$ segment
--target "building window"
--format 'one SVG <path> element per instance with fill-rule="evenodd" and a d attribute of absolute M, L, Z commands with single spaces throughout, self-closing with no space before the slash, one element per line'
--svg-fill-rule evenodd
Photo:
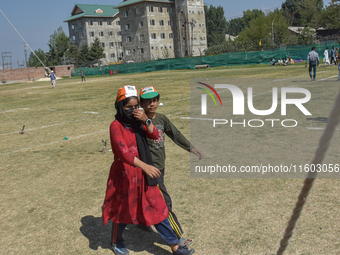
<path fill-rule="evenodd" d="M 118 31 L 117 34 L 117 36 L 121 36 L 121 31 Z"/>
<path fill-rule="evenodd" d="M 119 58 L 123 58 L 123 52 L 120 52 L 119 56 L 121 57 Z"/>
<path fill-rule="evenodd" d="M 152 39 L 156 39 L 156 33 L 151 33 L 151 37 Z"/>
<path fill-rule="evenodd" d="M 136 14 L 140 14 L 140 12 L 138 8 L 136 8 Z"/>
<path fill-rule="evenodd" d="M 139 39 L 140 41 L 144 41 L 144 35 L 142 33 L 140 36 L 139 34 Z"/>
<path fill-rule="evenodd" d="M 71 29 L 74 29 L 75 27 L 75 25 L 73 24 L 71 24 Z"/>
<path fill-rule="evenodd" d="M 92 31 L 93 32 L 89 32 L 89 36 L 92 37 L 94 37 L 94 32 Z"/>
<path fill-rule="evenodd" d="M 133 49 L 133 54 L 135 54 L 135 49 Z"/>
<path fill-rule="evenodd" d="M 142 48 L 140 48 L 140 54 L 144 54 L 144 49 Z"/>
<path fill-rule="evenodd" d="M 126 42 L 131 42 L 131 37 L 129 36 L 127 37 L 126 38 Z"/>
<path fill-rule="evenodd" d="M 168 20 L 168 26 L 171 26 L 171 22 L 172 21 Z"/>
<path fill-rule="evenodd" d="M 104 49 L 105 47 L 105 43 L 103 42 L 102 41 L 101 45 Z"/>
<path fill-rule="evenodd" d="M 159 24 L 160 26 L 164 26 L 164 20 L 159 20 Z"/>
<path fill-rule="evenodd" d="M 125 26 L 125 30 L 130 30 L 130 24 L 126 24 Z"/>
<path fill-rule="evenodd" d="M 151 49 L 152 50 L 155 48 L 152 46 Z"/>
<path fill-rule="evenodd" d="M 173 33 L 169 33 L 169 39 L 173 39 Z"/>
<path fill-rule="evenodd" d="M 98 25 L 100 26 L 104 25 L 102 23 L 102 21 L 98 21 Z"/>
<path fill-rule="evenodd" d="M 165 39 L 165 33 L 161 33 L 160 35 L 161 39 Z"/>
<path fill-rule="evenodd" d="M 114 43 L 113 42 L 109 42 L 109 47 L 112 48 L 114 47 Z"/>
<path fill-rule="evenodd" d="M 123 15 L 124 17 L 128 17 L 128 11 L 124 11 Z"/>
<path fill-rule="evenodd" d="M 112 25 L 112 21 L 107 21 L 107 25 L 111 26 Z"/>
<path fill-rule="evenodd" d="M 139 27 L 143 27 L 143 21 L 140 21 L 139 23 Z"/>
<path fill-rule="evenodd" d="M 116 25 L 120 25 L 120 20 L 118 20 L 117 22 L 116 20 Z"/>
<path fill-rule="evenodd" d="M 113 31 L 109 31 L 108 34 L 111 38 L 113 35 Z"/>
<path fill-rule="evenodd" d="M 110 56 L 111 58 L 115 58 L 115 53 L 111 53 Z"/>
<path fill-rule="evenodd" d="M 126 50 L 126 55 L 129 55 L 127 56 L 131 55 L 131 50 L 129 49 L 130 50 Z"/>
<path fill-rule="evenodd" d="M 169 49 L 173 48 L 171 47 L 173 46 L 169 46 Z"/>
<path fill-rule="evenodd" d="M 163 8 L 162 7 L 158 7 L 158 11 L 159 13 L 163 13 Z"/>
<path fill-rule="evenodd" d="M 91 19 L 89 22 L 89 26 L 93 26 L 93 21 Z"/>
<path fill-rule="evenodd" d="M 150 25 L 154 26 L 155 24 L 155 20 L 153 19 L 151 20 L 150 21 Z"/>
<path fill-rule="evenodd" d="M 122 42 L 118 42 L 118 44 L 121 48 L 122 46 Z"/>
<path fill-rule="evenodd" d="M 149 6 L 149 12 L 154 12 L 154 7 L 153 6 Z"/>
<path fill-rule="evenodd" d="M 104 32 L 102 31 L 100 31 L 99 34 L 100 37 L 103 37 L 104 36 Z"/>
<path fill-rule="evenodd" d="M 72 38 L 73 41 L 77 40 L 76 39 L 75 35 L 73 35 Z"/>

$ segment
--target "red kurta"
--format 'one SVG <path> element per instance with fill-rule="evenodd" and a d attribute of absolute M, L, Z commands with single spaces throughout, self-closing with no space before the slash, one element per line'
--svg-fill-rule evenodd
<path fill-rule="evenodd" d="M 110 135 L 112 151 L 114 155 L 114 161 L 111 166 L 110 172 L 107 184 L 106 194 L 103 206 L 103 222 L 105 226 L 110 218 L 113 223 L 140 224 L 148 226 L 162 222 L 168 215 L 168 209 L 160 191 L 157 186 L 147 186 L 143 171 L 139 168 L 133 166 L 134 158 L 139 156 L 136 139 L 133 129 L 124 127 L 119 121 L 115 120 L 110 124 Z M 157 128 L 155 128 L 152 134 L 147 134 L 148 138 L 154 139 L 158 139 L 159 134 Z"/>

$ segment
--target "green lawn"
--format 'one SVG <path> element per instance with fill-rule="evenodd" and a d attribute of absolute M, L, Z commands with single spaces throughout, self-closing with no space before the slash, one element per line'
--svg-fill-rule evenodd
<path fill-rule="evenodd" d="M 290 78 L 288 84 L 280 83 L 279 87 L 290 86 L 297 79 L 302 86 L 310 90 L 317 103 L 310 105 L 314 127 L 324 127 L 325 121 L 316 117 L 327 118 L 339 88 L 339 83 L 335 82 L 338 71 L 337 67 L 319 67 L 317 78 L 323 80 L 311 83 L 306 69 L 301 65 L 269 67 L 265 65 L 212 68 L 208 69 L 168 71 L 99 77 L 87 77 L 87 83 L 81 83 L 79 77 L 59 80 L 55 89 L 51 89 L 50 82 L 30 82 L 0 85 L 0 161 L 0 181 L 1 221 L 0 225 L 1 253 L 6 254 L 114 254 L 109 250 L 111 225 L 103 226 L 101 216 L 101 208 L 104 198 L 109 169 L 113 159 L 112 152 L 100 153 L 103 148 L 102 139 L 109 140 L 108 128 L 115 115 L 114 102 L 118 88 L 127 84 L 134 85 L 139 89 L 151 85 L 159 91 L 163 105 L 157 110 L 167 115 L 186 137 L 190 137 L 190 78 L 278 79 Z M 187 237 L 196 239 L 192 247 L 200 255 L 249 254 L 275 254 L 303 184 L 303 179 L 253 179 L 237 178 L 221 179 L 190 178 L 190 155 L 167 139 L 166 183 L 173 200 L 173 206 Z M 340 190 L 340 179 L 318 179 L 315 183 L 285 254 L 339 254 L 340 248 L 339 198 Z M 272 149 L 276 138 L 262 133 L 238 133 L 230 133 L 232 143 L 244 144 L 237 150 L 229 149 L 228 160 L 244 159 L 251 163 L 253 159 L 263 157 L 268 160 L 278 158 L 277 151 Z M 130 224 L 125 233 L 126 244 L 131 254 L 169 255 L 171 250 L 157 234 L 146 233 Z M 288 161 L 296 157 L 309 163 L 313 158 L 322 130 L 297 129 L 292 139 L 281 141 Z M 339 164 L 339 136 L 337 132 L 325 160 Z M 266 142 L 263 147 L 249 146 L 243 143 L 244 136 L 255 137 Z M 19 127 L 25 126 L 25 134 L 19 134 Z M 301 126 L 312 125 L 308 120 L 304 120 Z M 271 134 L 280 134 L 280 130 L 271 130 Z M 269 90 L 265 85 L 261 90 Z"/>

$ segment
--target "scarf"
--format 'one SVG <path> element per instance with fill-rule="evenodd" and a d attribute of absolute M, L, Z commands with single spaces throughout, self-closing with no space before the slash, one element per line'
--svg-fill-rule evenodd
<path fill-rule="evenodd" d="M 153 165 L 153 162 L 149 147 L 147 141 L 146 135 L 143 127 L 143 123 L 138 119 L 136 119 L 133 115 L 133 111 L 134 109 L 125 110 L 124 107 L 123 102 L 124 100 L 117 102 L 116 104 L 117 114 L 116 112 L 115 119 L 117 120 L 122 124 L 127 127 L 132 127 L 135 134 L 140 160 L 149 165 Z M 157 178 L 152 178 L 143 172 L 149 186 L 152 185 L 156 185 L 159 183 L 158 182 Z"/>

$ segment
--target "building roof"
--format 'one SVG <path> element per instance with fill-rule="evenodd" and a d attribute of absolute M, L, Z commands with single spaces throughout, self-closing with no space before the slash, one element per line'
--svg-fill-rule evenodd
<path fill-rule="evenodd" d="M 155 2 L 170 3 L 174 3 L 174 1 L 172 0 L 124 0 L 124 1 L 116 5 L 115 8 L 118 8 L 116 9 L 123 7 L 130 5 L 131 5 L 142 2 Z"/>
<path fill-rule="evenodd" d="M 307 29 L 307 27 L 297 27 L 292 26 L 288 27 L 289 30 L 297 34 L 301 34 L 302 35 L 305 28 Z M 315 33 L 316 29 L 312 28 L 308 28 L 310 32 L 311 32 Z"/>
<path fill-rule="evenodd" d="M 174 0 L 124 0 L 124 1 L 116 5 L 115 8 L 118 8 L 116 9 L 123 7 L 130 5 L 131 5 L 143 2 L 152 2 L 169 3 L 174 3 Z M 208 6 L 208 4 L 204 3 L 205 6 Z"/>
<path fill-rule="evenodd" d="M 67 22 L 83 17 L 113 17 L 119 13 L 119 12 L 115 7 L 114 5 L 106 5 L 86 4 L 76 4 L 71 13 L 72 16 L 63 21 Z"/>

